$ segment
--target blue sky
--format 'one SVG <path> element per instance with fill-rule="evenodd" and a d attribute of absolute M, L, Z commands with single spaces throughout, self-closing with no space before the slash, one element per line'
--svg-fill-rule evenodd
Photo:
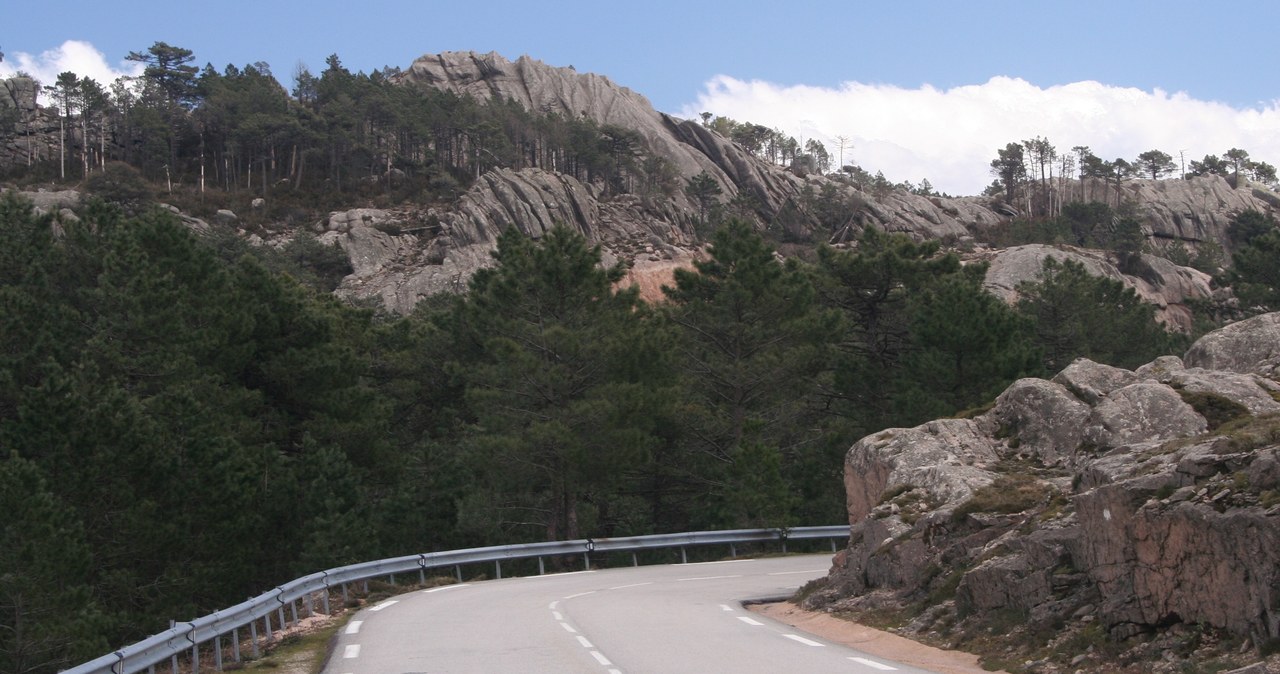
<path fill-rule="evenodd" d="M 494 51 L 513 59 L 525 53 L 549 64 L 600 73 L 647 96 L 659 110 L 690 116 L 702 110 L 771 125 L 794 135 L 831 140 L 839 134 L 854 139 L 849 160 L 896 180 L 929 178 L 936 186 L 959 193 L 974 193 L 991 180 L 986 165 L 1004 143 L 1043 134 L 1062 149 L 1085 143 L 1107 159 L 1155 148 L 1196 159 L 1237 145 L 1274 164 L 1280 163 L 1280 75 L 1273 56 L 1280 3 L 1035 1 L 753 2 L 508 2 L 317 1 L 305 3 L 229 0 L 213 3 L 137 1 L 120 3 L 53 0 L 43 3 L 7 3 L 0 32 L 1 70 L 93 70 L 83 49 L 59 51 L 68 40 L 85 42 L 103 55 L 101 67 L 124 71 L 123 57 L 160 40 L 193 50 L 199 65 L 266 61 L 286 84 L 299 62 L 318 72 L 331 52 L 353 71 L 408 65 L 419 55 L 449 50 Z"/>

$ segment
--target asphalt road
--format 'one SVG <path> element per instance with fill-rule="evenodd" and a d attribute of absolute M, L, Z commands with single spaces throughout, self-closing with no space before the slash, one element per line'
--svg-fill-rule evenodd
<path fill-rule="evenodd" d="M 613 569 L 458 584 L 398 596 L 359 611 L 341 633 L 324 674 L 491 673 L 585 673 L 589 674 L 834 672 L 859 674 L 893 671 L 909 674 L 925 672 L 841 646 L 744 610 L 742 600 L 784 597 L 809 580 L 826 574 L 830 555 L 809 555 L 712 563 Z"/>

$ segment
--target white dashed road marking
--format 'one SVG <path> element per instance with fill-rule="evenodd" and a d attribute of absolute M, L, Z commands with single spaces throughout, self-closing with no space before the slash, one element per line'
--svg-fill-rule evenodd
<path fill-rule="evenodd" d="M 878 662 L 866 658 L 858 657 L 849 657 L 848 659 L 873 668 L 884 671 L 896 671 L 897 668 Z"/>
<path fill-rule="evenodd" d="M 824 647 L 825 645 L 798 635 L 792 634 L 783 634 L 783 636 L 808 646 L 819 647 Z"/>
<path fill-rule="evenodd" d="M 345 634 L 351 635 L 358 634 L 359 631 L 364 621 L 351 621 L 347 626 L 345 630 Z"/>
<path fill-rule="evenodd" d="M 592 643 L 583 636 L 578 636 L 577 639 L 582 646 L 589 649 L 594 647 Z"/>
<path fill-rule="evenodd" d="M 710 580 L 721 579 L 741 578 L 741 575 L 723 575 L 719 576 L 699 577 L 680 578 L 676 580 L 679 582 L 690 581 Z"/>
<path fill-rule="evenodd" d="M 350 659 L 358 657 L 361 649 L 360 644 L 352 644 L 345 647 L 343 655 L 344 659 Z"/>
<path fill-rule="evenodd" d="M 608 666 L 613 664 L 611 661 L 598 651 L 593 651 L 590 652 L 593 657 L 603 666 Z"/>
<path fill-rule="evenodd" d="M 652 584 L 652 582 L 645 582 L 639 583 L 618 586 L 607 588 L 610 590 L 616 590 L 643 586 Z"/>
<path fill-rule="evenodd" d="M 757 621 L 752 618 L 744 616 L 739 616 L 738 619 L 750 625 L 757 626 L 763 626 L 763 623 Z"/>
<path fill-rule="evenodd" d="M 720 607 L 723 611 L 730 612 L 734 610 L 732 606 L 721 604 Z"/>
<path fill-rule="evenodd" d="M 371 612 L 375 612 L 380 611 L 393 605 L 399 602 L 397 600 L 388 600 L 372 607 L 368 609 Z"/>

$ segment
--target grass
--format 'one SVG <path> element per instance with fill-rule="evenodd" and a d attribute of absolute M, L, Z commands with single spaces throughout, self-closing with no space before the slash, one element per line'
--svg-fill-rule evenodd
<path fill-rule="evenodd" d="M 1030 509 L 1048 500 L 1056 490 L 1052 485 L 1045 483 L 1030 475 L 1022 474 L 1000 475 L 990 484 L 975 491 L 972 497 L 957 507 L 953 514 L 953 520 L 958 521 L 973 513 L 1016 513 Z"/>
<path fill-rule="evenodd" d="M 269 670 L 286 674 L 320 674 L 326 658 L 330 642 L 336 633 L 347 621 L 343 619 L 334 621 L 329 625 L 314 632 L 302 635 L 290 635 L 280 640 L 279 644 L 262 658 L 245 662 L 239 669 L 243 671 L 260 671 Z M 228 670 L 237 668 L 227 666 Z"/>

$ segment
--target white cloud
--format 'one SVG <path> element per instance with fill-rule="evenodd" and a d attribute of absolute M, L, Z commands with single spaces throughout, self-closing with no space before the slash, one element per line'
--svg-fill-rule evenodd
<path fill-rule="evenodd" d="M 141 75 L 143 64 L 123 61 L 114 66 L 108 63 L 104 55 L 90 43 L 76 40 L 67 40 L 60 46 L 35 55 L 24 52 L 5 52 L 4 60 L 0 62 L 0 77 L 9 77 L 20 70 L 34 77 L 43 85 L 52 85 L 60 73 L 70 71 L 81 77 L 89 77 L 104 87 L 109 87 L 118 77 Z"/>
<path fill-rule="evenodd" d="M 916 89 L 848 82 L 837 88 L 783 85 L 718 76 L 709 81 L 695 103 L 683 107 L 680 115 L 694 119 L 702 111 L 776 128 L 791 136 L 821 139 L 836 160 L 836 135 L 852 139 L 853 150 L 846 148 L 843 160 L 873 172 L 880 170 L 892 181 L 928 179 L 938 189 L 955 195 L 978 194 L 990 183 L 989 163 L 1006 144 L 1044 136 L 1062 152 L 1083 144 L 1103 159 L 1132 159 L 1145 150 L 1160 149 L 1178 159 L 1182 150 L 1188 162 L 1238 146 L 1250 152 L 1251 157 L 1280 166 L 1280 100 L 1247 110 L 1195 99 L 1185 94 L 1117 87 L 1091 81 L 1041 88 L 1020 79 L 995 76 L 986 83 L 940 90 L 927 85 Z"/>

